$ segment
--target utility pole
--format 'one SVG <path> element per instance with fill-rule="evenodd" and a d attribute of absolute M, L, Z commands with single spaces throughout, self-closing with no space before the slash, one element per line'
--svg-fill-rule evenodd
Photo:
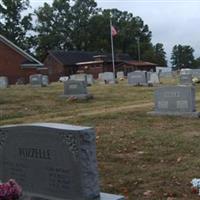
<path fill-rule="evenodd" d="M 138 56 L 138 61 L 142 60 L 140 58 L 140 38 L 138 37 L 135 39 L 137 40 L 137 44 Z"/>

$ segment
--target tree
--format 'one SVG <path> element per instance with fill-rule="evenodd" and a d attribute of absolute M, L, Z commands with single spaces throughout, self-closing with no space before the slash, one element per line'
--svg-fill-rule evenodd
<path fill-rule="evenodd" d="M 68 50 L 73 48 L 72 39 L 71 41 L 72 29 L 72 17 L 70 4 L 70 0 L 54 0 L 54 1 L 51 6 L 47 3 L 44 3 L 44 5 L 38 9 L 35 13 L 37 17 L 37 24 L 35 28 L 36 33 L 38 34 L 36 38 L 37 42 L 36 51 L 37 57 L 38 57 L 42 60 L 45 58 L 48 53 L 49 50 Z"/>
<path fill-rule="evenodd" d="M 74 47 L 74 49 L 81 50 L 88 50 L 89 46 L 89 29 L 88 25 L 91 17 L 98 12 L 97 5 L 97 3 L 93 0 L 74 0 L 74 4 L 71 9 L 72 13 L 73 20 L 72 27 L 73 32 L 72 35 L 72 39 Z"/>
<path fill-rule="evenodd" d="M 172 52 L 171 61 L 172 64 L 175 69 L 186 68 L 192 68 L 193 66 L 194 61 L 194 57 L 193 52 L 194 54 L 194 50 L 191 46 L 187 45 L 175 45 L 173 48 Z"/>
<path fill-rule="evenodd" d="M 163 44 L 159 43 L 157 43 L 154 47 L 155 59 L 154 57 L 155 61 L 154 62 L 158 64 L 160 66 L 167 66 L 166 55 L 166 51 L 165 53 Z"/>
<path fill-rule="evenodd" d="M 27 34 L 32 28 L 32 23 L 31 25 L 32 16 L 31 14 L 25 15 L 27 16 L 22 17 L 21 13 L 29 7 L 29 0 L 1 0 L 0 5 L 0 33 L 8 39 L 20 47 L 26 50 L 30 49 L 30 43 L 29 39 L 31 39 L 31 37 L 27 38 Z"/>
<path fill-rule="evenodd" d="M 93 51 L 104 51 L 111 52 L 110 39 L 110 15 L 112 12 L 112 18 L 113 26 L 117 29 L 118 33 L 114 40 L 114 46 L 115 52 L 129 53 L 132 57 L 136 59 L 138 58 L 137 53 L 137 38 L 141 39 L 140 40 L 141 54 L 142 59 L 146 51 L 147 51 L 152 47 L 151 40 L 151 33 L 147 25 L 144 25 L 144 23 L 140 17 L 133 17 L 133 14 L 125 11 L 121 11 L 117 9 L 105 9 L 100 12 L 96 15 L 92 16 L 89 22 L 89 49 Z"/>

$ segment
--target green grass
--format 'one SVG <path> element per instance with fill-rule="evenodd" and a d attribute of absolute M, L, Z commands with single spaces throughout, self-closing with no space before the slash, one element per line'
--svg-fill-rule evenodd
<path fill-rule="evenodd" d="M 195 119 L 174 117 L 154 117 L 146 115 L 146 112 L 153 109 L 153 90 L 156 88 L 146 87 L 134 87 L 128 86 L 124 81 L 116 85 L 101 85 L 97 84 L 87 89 L 94 95 L 94 100 L 73 102 L 67 100 L 59 97 L 63 90 L 63 84 L 53 84 L 46 88 L 32 88 L 29 86 L 12 86 L 5 90 L 0 90 L 0 125 L 17 123 L 38 122 L 57 122 L 91 126 L 95 127 L 97 138 L 97 157 L 99 166 L 101 190 L 107 192 L 125 195 L 129 200 L 140 200 L 144 199 L 161 200 L 171 197 L 175 199 L 199 199 L 198 194 L 191 194 L 190 189 L 190 181 L 196 177 L 200 177 L 200 161 L 199 157 L 200 147 L 200 123 L 199 119 Z M 197 99 L 197 109 L 200 110 L 200 87 L 196 85 Z M 162 80 L 163 84 L 175 84 L 177 80 L 166 79 Z M 151 190 L 151 195 L 147 197 L 144 196 L 144 191 Z"/>

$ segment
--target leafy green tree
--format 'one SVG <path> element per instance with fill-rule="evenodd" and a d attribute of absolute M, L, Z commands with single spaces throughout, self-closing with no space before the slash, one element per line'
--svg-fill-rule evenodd
<path fill-rule="evenodd" d="M 93 51 L 105 51 L 110 52 L 111 47 L 110 44 L 110 15 L 112 12 L 112 18 L 113 26 L 117 29 L 118 33 L 114 38 L 114 46 L 115 52 L 129 53 L 133 58 L 138 59 L 138 52 L 137 39 L 139 38 L 140 42 L 141 58 L 143 58 L 145 52 L 152 48 L 151 39 L 151 33 L 147 25 L 144 25 L 144 23 L 140 17 L 133 17 L 133 14 L 125 11 L 121 11 L 117 9 L 106 9 L 93 16 L 92 16 L 89 22 L 89 49 Z"/>
<path fill-rule="evenodd" d="M 70 0 L 54 0 L 54 1 L 51 6 L 47 3 L 44 3 L 44 5 L 38 9 L 35 13 L 37 17 L 37 24 L 35 28 L 36 33 L 38 34 L 36 38 L 37 44 L 36 49 L 36 53 L 39 58 L 43 60 L 46 56 L 49 50 L 60 50 L 71 49 L 73 48 L 72 39 L 71 41 L 72 29 L 72 17 L 70 4 Z"/>
<path fill-rule="evenodd" d="M 88 25 L 91 17 L 98 12 L 97 5 L 98 4 L 94 1 L 96 0 L 74 0 L 74 3 L 72 7 L 71 8 L 72 16 L 73 20 L 72 25 L 72 34 L 71 36 L 74 48 L 74 49 L 81 50 L 87 50 L 89 45 L 89 29 Z M 96 26 L 92 27 L 95 28 L 95 27 Z"/>
<path fill-rule="evenodd" d="M 28 31 L 32 30 L 32 25 L 31 21 L 32 19 L 32 15 L 30 14 L 27 15 L 22 17 L 22 12 L 26 10 L 29 6 L 29 0 L 1 0 L 0 3 L 0 33 L 8 39 L 20 47 L 26 50 L 30 49 L 30 41 L 28 35 Z"/>
<path fill-rule="evenodd" d="M 164 50 L 164 48 L 163 44 L 159 43 L 157 43 L 154 47 L 155 59 L 154 57 L 155 61 L 154 62 L 158 64 L 160 65 L 158 66 L 167 66 L 166 53 Z"/>
<path fill-rule="evenodd" d="M 194 50 L 191 46 L 187 45 L 175 45 L 173 48 L 171 58 L 171 62 L 173 66 L 175 69 L 188 68 L 192 68 L 193 66 L 194 61 L 194 57 L 193 52 L 194 54 Z"/>
<path fill-rule="evenodd" d="M 200 68 L 200 57 L 199 57 L 195 59 L 193 63 L 192 68 Z"/>

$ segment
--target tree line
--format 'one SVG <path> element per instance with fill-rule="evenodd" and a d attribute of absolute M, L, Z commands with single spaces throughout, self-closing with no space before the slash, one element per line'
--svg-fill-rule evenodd
<path fill-rule="evenodd" d="M 8 39 L 23 49 L 30 53 L 33 53 L 39 60 L 44 60 L 49 50 L 79 50 L 101 52 L 108 53 L 111 51 L 110 40 L 110 15 L 112 15 L 112 22 L 118 33 L 114 38 L 114 47 L 116 53 L 128 53 L 133 59 L 138 60 L 138 42 L 139 40 L 140 52 L 140 58 L 143 60 L 156 63 L 161 66 L 167 66 L 166 54 L 163 43 L 151 44 L 152 33 L 149 29 L 148 25 L 144 23 L 140 17 L 136 16 L 129 12 L 123 11 L 116 9 L 103 9 L 99 8 L 94 0 L 54 0 L 52 4 L 45 3 L 33 12 L 29 13 L 30 9 L 30 4 L 29 0 L 2 0 L 0 3 L 0 33 Z M 171 59 L 174 67 L 185 67 L 198 66 L 200 59 L 195 60 L 193 54 L 194 50 L 189 46 L 174 45 Z"/>

